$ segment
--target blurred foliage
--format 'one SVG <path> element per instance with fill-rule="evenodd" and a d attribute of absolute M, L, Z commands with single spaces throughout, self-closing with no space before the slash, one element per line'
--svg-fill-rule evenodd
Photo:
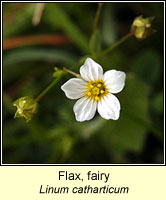
<path fill-rule="evenodd" d="M 93 24 L 97 8 L 97 3 L 46 3 L 38 26 L 32 26 L 32 20 L 37 4 L 38 3 L 3 3 L 3 37 L 4 41 L 12 38 L 31 35 L 44 34 L 54 34 L 67 36 L 70 42 L 54 45 L 46 44 L 26 46 L 23 45 L 18 47 L 5 49 L 3 53 L 3 163 L 87 163 L 104 163 L 108 164 L 117 163 L 129 163 L 133 164 L 142 163 L 163 163 L 163 43 L 163 11 L 164 3 L 139 3 L 104 3 L 99 20 L 98 32 L 93 33 Z M 66 98 L 60 87 L 71 75 L 64 76 L 50 92 L 41 100 L 38 111 L 33 120 L 27 123 L 22 119 L 14 119 L 15 109 L 12 104 L 16 99 L 22 96 L 31 96 L 36 97 L 54 79 L 52 75 L 56 66 L 60 68 L 67 67 L 78 73 L 80 65 L 87 56 L 91 56 L 91 53 L 97 52 L 108 47 L 129 32 L 131 24 L 136 17 L 141 15 L 145 17 L 155 16 L 153 26 L 158 31 L 146 39 L 140 40 L 133 37 L 129 39 L 107 55 L 99 57 L 96 60 L 103 66 L 104 70 L 115 69 L 125 71 L 127 75 L 126 85 L 123 91 L 117 95 L 121 103 L 121 112 L 120 119 L 116 121 L 102 119 L 97 113 L 93 120 L 81 123 L 76 121 L 73 112 L 73 106 L 75 102 Z"/>

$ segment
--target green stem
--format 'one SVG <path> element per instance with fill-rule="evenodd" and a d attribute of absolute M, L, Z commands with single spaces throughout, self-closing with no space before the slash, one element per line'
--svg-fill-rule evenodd
<path fill-rule="evenodd" d="M 93 32 L 95 33 L 97 29 L 99 18 L 101 11 L 101 9 L 103 5 L 103 3 L 98 3 L 98 7 L 95 18 L 94 23 Z"/>
<path fill-rule="evenodd" d="M 134 33 L 130 32 L 128 34 L 124 36 L 118 41 L 102 52 L 99 52 L 101 53 L 97 55 L 97 57 L 106 55 L 107 54 L 113 50 L 113 49 L 117 47 L 126 40 L 130 37 L 134 35 L 132 34 Z"/>
<path fill-rule="evenodd" d="M 41 99 L 47 94 L 50 89 L 52 89 L 61 78 L 61 76 L 60 76 L 56 78 L 46 89 L 42 92 L 41 93 L 36 99 L 36 102 L 39 102 L 40 100 Z"/>
<path fill-rule="evenodd" d="M 36 102 L 39 102 L 48 92 L 48 91 L 52 89 L 61 78 L 65 71 L 66 72 L 72 74 L 72 75 L 78 77 L 76 78 L 80 78 L 80 75 L 64 67 L 63 69 L 63 73 L 62 73 L 54 80 L 53 81 L 42 93 L 41 91 L 41 93 L 37 98 L 36 96 L 36 100 L 35 98 Z M 55 68 L 56 70 L 59 68 Z"/>

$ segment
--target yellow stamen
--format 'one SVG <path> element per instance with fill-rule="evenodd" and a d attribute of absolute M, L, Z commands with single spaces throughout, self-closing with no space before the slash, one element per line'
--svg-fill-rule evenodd
<path fill-rule="evenodd" d="M 95 88 L 93 88 L 92 92 L 93 94 L 97 94 L 98 96 L 99 92 L 99 90 L 96 86 Z"/>
<path fill-rule="evenodd" d="M 98 101 L 99 99 L 99 97 L 97 96 L 95 96 L 95 100 Z"/>
<path fill-rule="evenodd" d="M 103 85 L 101 84 L 97 84 L 97 87 L 101 87 Z"/>
<path fill-rule="evenodd" d="M 86 96 L 90 98 L 91 98 L 96 101 L 100 101 L 106 94 L 107 96 L 108 91 L 107 86 L 106 88 L 105 84 L 103 80 L 97 80 L 95 81 L 90 81 L 87 85 L 87 90 L 85 92 Z"/>
<path fill-rule="evenodd" d="M 89 95 L 87 96 L 91 96 L 91 92 L 86 93 Z"/>

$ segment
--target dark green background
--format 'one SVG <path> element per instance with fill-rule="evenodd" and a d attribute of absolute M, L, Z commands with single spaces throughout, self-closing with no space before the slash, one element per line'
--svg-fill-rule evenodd
<path fill-rule="evenodd" d="M 93 120 L 81 123 L 76 121 L 72 110 L 75 100 L 67 99 L 60 87 L 66 81 L 73 76 L 67 75 L 41 100 L 38 112 L 32 121 L 26 124 L 24 119 L 14 119 L 14 115 L 16 108 L 12 106 L 13 101 L 22 96 L 32 96 L 36 97 L 53 79 L 54 66 L 61 68 L 65 66 L 79 73 L 79 65 L 76 65 L 82 57 L 89 55 L 89 41 L 91 37 L 93 28 L 93 23 L 97 8 L 97 3 L 46 3 L 40 24 L 37 26 L 32 26 L 32 19 L 36 5 L 36 3 L 3 3 L 3 36 L 4 42 L 10 38 L 32 35 L 45 34 L 58 34 L 67 36 L 70 40 L 70 43 L 63 45 L 26 45 L 8 49 L 3 51 L 3 163 L 97 163 L 104 163 L 108 164 L 117 163 L 129 163 L 133 164 L 142 163 L 163 163 L 163 26 L 163 3 L 105 3 L 102 8 L 99 23 L 99 27 L 102 49 L 105 49 L 129 32 L 132 23 L 135 17 L 142 15 L 146 17 L 156 16 L 152 26 L 158 31 L 144 40 L 138 40 L 134 37 L 130 38 L 113 51 L 97 60 L 102 66 L 105 71 L 112 69 L 122 70 L 127 73 L 126 85 L 122 92 L 116 95 L 120 100 L 122 109 L 120 119 L 116 121 L 102 119 L 97 113 Z"/>

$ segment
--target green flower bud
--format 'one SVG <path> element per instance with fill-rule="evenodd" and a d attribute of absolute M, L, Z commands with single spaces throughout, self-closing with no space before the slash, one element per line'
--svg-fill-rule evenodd
<path fill-rule="evenodd" d="M 151 22 L 153 21 L 154 17 L 144 18 L 142 16 L 138 16 L 140 17 L 135 18 L 131 27 L 131 32 L 133 32 L 133 34 L 134 34 L 136 38 L 140 39 L 144 39 L 149 36 L 153 31 L 154 33 L 154 31 L 151 26 Z"/>
<path fill-rule="evenodd" d="M 56 67 L 54 67 L 55 71 L 53 74 L 53 77 L 57 78 L 61 77 L 64 73 L 64 71 L 60 69 L 59 69 Z"/>
<path fill-rule="evenodd" d="M 35 100 L 34 98 L 28 96 L 26 97 L 22 97 L 16 100 L 12 105 L 17 107 L 17 110 L 15 114 L 14 118 L 18 117 L 22 117 L 26 119 L 26 122 L 29 122 L 33 117 L 36 113 L 37 112 L 38 104 Z"/>

